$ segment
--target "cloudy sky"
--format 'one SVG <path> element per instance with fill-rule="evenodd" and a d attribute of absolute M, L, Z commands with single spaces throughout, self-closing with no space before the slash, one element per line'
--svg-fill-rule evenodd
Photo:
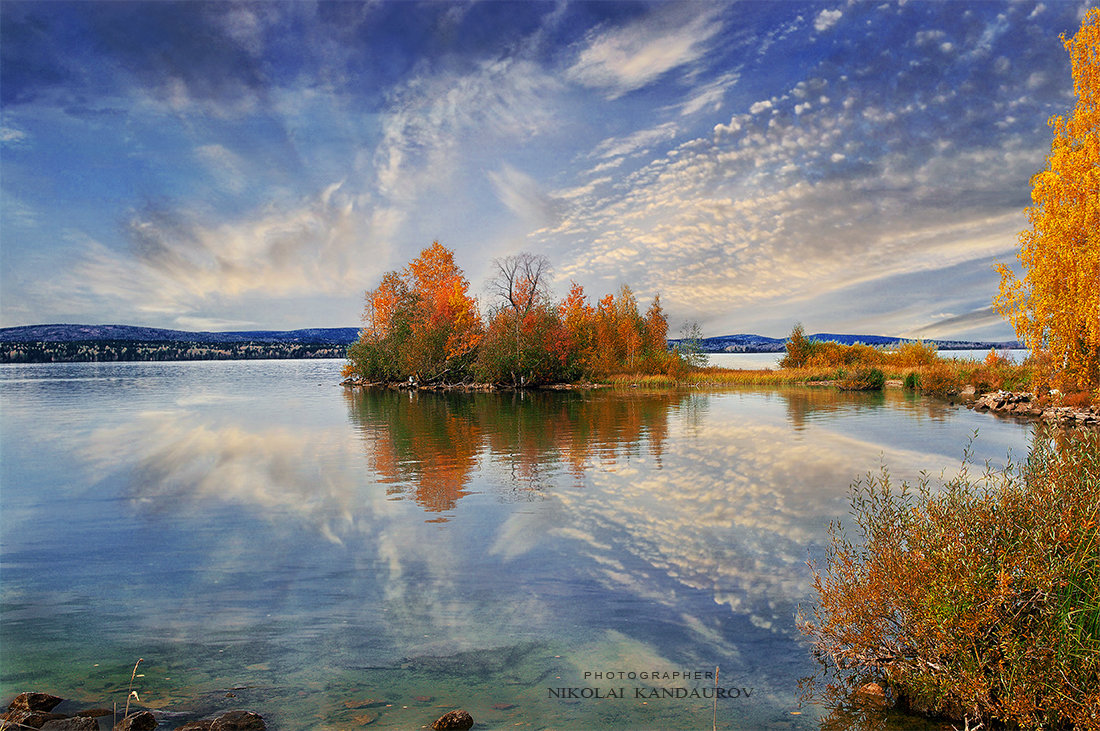
<path fill-rule="evenodd" d="M 78 2 L 5 2 L 0 5 L 0 275 L 0 324 L 113 323 L 214 330 L 356 326 L 364 292 L 436 239 L 451 248 L 480 296 L 493 258 L 530 250 L 551 259 L 560 295 L 573 279 L 597 296 L 629 283 L 643 302 L 659 292 L 674 327 L 698 319 L 706 335 L 751 332 L 780 337 L 798 320 L 809 330 L 940 337 L 1011 337 L 1012 329 L 988 309 L 999 279 L 990 266 L 1012 258 L 1032 175 L 1042 167 L 1051 140 L 1046 120 L 1074 104 L 1068 59 L 1057 36 L 1077 31 L 1086 5 L 1080 2 L 568 2 Z"/>

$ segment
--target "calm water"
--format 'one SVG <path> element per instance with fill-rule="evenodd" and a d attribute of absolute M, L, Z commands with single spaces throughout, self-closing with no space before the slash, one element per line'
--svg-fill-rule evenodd
<path fill-rule="evenodd" d="M 675 393 L 609 392 L 451 395 L 353 392 L 340 387 L 337 361 L 97 364 L 0 367 L 0 560 L 0 696 L 34 688 L 98 704 L 124 703 L 133 664 L 143 657 L 136 684 L 143 705 L 166 710 L 165 726 L 221 709 L 252 707 L 279 729 L 383 727 L 418 728 L 455 706 L 468 709 L 482 728 L 711 728 L 711 699 L 640 698 L 655 688 L 713 688 L 705 674 L 719 667 L 719 685 L 742 696 L 717 701 L 719 728 L 818 728 L 819 709 L 799 706 L 798 679 L 815 669 L 794 625 L 797 605 L 810 599 L 806 558 L 821 555 L 827 522 L 846 513 L 850 481 L 885 462 L 898 478 L 957 468 L 966 440 L 978 429 L 973 457 L 998 463 L 1026 452 L 1029 428 L 895 391 L 872 396 L 799 389 Z M 568 688 L 622 689 L 624 698 L 570 698 Z M 641 679 L 641 673 L 670 674 L 668 679 Z"/>

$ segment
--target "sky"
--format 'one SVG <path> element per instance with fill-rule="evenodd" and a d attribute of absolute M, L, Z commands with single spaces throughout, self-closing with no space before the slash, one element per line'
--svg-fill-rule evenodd
<path fill-rule="evenodd" d="M 1058 35 L 1074 35 L 1089 4 L 1078 2 L 581 2 L 10 2 L 0 5 L 0 327 L 50 323 L 129 324 L 201 331 L 359 326 L 364 292 L 436 240 L 452 250 L 485 309 L 493 259 L 528 251 L 548 257 L 559 297 L 574 280 L 594 299 L 627 283 L 644 307 L 658 293 L 674 334 L 693 321 L 709 336 L 746 332 L 781 337 L 800 321 L 808 331 L 936 338 L 1011 339 L 1014 331 L 990 307 L 999 282 L 994 264 L 1014 261 L 1031 185 L 1050 148 L 1049 116 L 1071 112 L 1074 100 L 1069 61 Z"/>

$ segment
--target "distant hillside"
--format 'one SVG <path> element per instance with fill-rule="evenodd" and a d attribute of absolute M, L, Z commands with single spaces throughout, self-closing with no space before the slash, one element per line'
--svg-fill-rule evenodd
<path fill-rule="evenodd" d="M 51 324 L 0 329 L 0 363 L 21 363 L 110 361 L 245 359 L 274 358 L 344 358 L 347 345 L 357 340 L 358 328 L 317 328 L 286 331 L 195 332 L 121 325 Z M 783 352 L 786 338 L 773 338 L 752 334 L 735 334 L 700 339 L 701 350 L 708 353 L 737 352 L 754 353 Z M 858 342 L 878 346 L 892 346 L 907 340 L 889 336 L 817 333 L 807 337 L 821 341 L 833 341 L 848 345 Z M 982 341 L 934 340 L 940 350 L 1020 348 L 1016 341 Z M 678 344 L 680 340 L 669 340 L 670 344 Z"/>
<path fill-rule="evenodd" d="M 785 348 L 786 338 L 773 338 L 752 334 L 736 334 L 704 338 L 699 341 L 701 350 L 708 353 L 737 352 L 753 353 L 782 352 Z M 806 336 L 811 340 L 832 341 L 846 345 L 858 343 L 876 346 L 893 346 L 905 342 L 915 342 L 915 340 L 888 336 L 816 333 Z M 1015 349 L 1023 347 L 1016 341 L 980 341 L 925 339 L 925 342 L 934 342 L 939 350 L 1002 349 Z M 681 340 L 670 340 L 670 343 L 677 344 Z"/>
<path fill-rule="evenodd" d="M 95 325 L 52 324 L 6 328 L 0 329 L 0 342 L 46 342 L 50 343 L 92 341 L 118 341 L 212 343 L 241 343 L 250 342 L 349 345 L 358 337 L 359 328 L 317 328 L 283 331 L 194 332 L 123 325 Z"/>

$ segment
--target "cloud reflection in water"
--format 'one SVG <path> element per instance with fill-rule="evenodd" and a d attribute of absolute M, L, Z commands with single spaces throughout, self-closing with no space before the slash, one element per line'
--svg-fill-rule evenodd
<path fill-rule="evenodd" d="M 285 589 L 283 612 L 298 612 L 308 597 L 318 605 L 308 611 L 349 617 L 380 630 L 395 652 L 434 654 L 497 646 L 508 637 L 574 636 L 591 643 L 606 630 L 630 634 L 666 655 L 689 655 L 706 645 L 728 657 L 738 655 L 737 616 L 764 633 L 791 633 L 794 604 L 807 597 L 807 551 L 824 540 L 826 523 L 845 512 L 847 488 L 853 478 L 882 459 L 904 474 L 938 463 L 931 457 L 817 427 L 811 439 L 783 417 L 781 409 L 800 408 L 769 393 L 728 399 L 698 394 L 417 394 L 346 391 L 348 414 L 353 427 L 248 424 L 225 415 L 215 424 L 192 410 L 149 412 L 128 425 L 97 431 L 85 453 L 105 467 L 123 465 L 124 493 L 144 515 L 201 520 L 214 504 L 234 504 L 270 526 L 270 534 L 256 539 L 272 562 L 255 570 L 279 573 L 288 550 L 300 554 L 302 587 Z M 233 564 L 233 552 L 258 552 L 256 545 L 224 542 L 218 566 Z M 675 626 L 678 639 L 632 626 L 641 617 L 658 626 Z M 347 561 L 349 571 L 333 580 L 335 568 L 312 561 Z M 607 606 L 623 607 L 626 614 L 607 616 Z M 333 548 L 318 551 L 316 537 Z"/>

